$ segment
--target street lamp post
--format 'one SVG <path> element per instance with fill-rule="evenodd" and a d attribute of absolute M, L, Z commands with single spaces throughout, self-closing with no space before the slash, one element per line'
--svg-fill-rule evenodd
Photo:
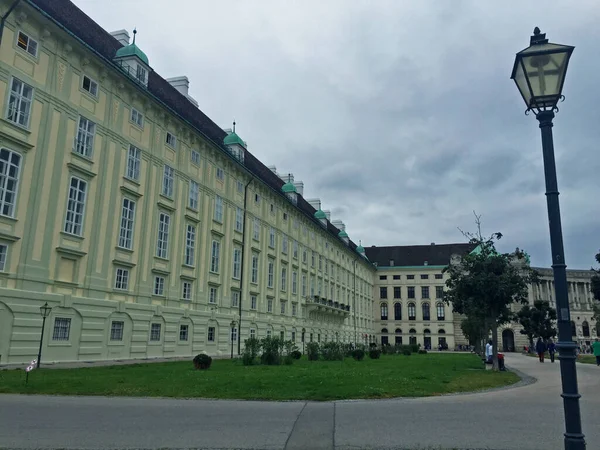
<path fill-rule="evenodd" d="M 40 312 L 42 316 L 43 319 L 41 332 L 40 339 L 38 355 L 37 361 L 36 368 L 40 368 L 41 356 L 42 351 L 43 339 L 46 318 L 48 317 L 50 313 L 52 308 L 50 306 L 49 307 L 47 302 L 42 306 L 40 308 Z"/>
<path fill-rule="evenodd" d="M 302 328 L 302 345 L 303 349 L 302 352 L 304 355 L 305 351 L 305 335 L 306 329 L 304 328 Z"/>
<path fill-rule="evenodd" d="M 562 91 L 568 64 L 574 47 L 550 43 L 536 26 L 529 47 L 517 53 L 511 77 L 515 82 L 527 106 L 526 113 L 533 110 L 541 130 L 548 215 L 557 310 L 559 339 L 557 345 L 560 363 L 566 431 L 564 435 L 564 444 L 566 450 L 582 450 L 587 448 L 582 430 L 576 368 L 576 343 L 572 341 L 566 271 L 559 204 L 559 198 L 553 142 L 552 128 L 558 101 L 563 100 Z"/>
<path fill-rule="evenodd" d="M 232 320 L 230 324 L 231 328 L 231 334 L 230 338 L 231 342 L 231 359 L 233 359 L 234 347 L 234 341 L 237 339 L 234 339 L 234 333 L 235 327 L 237 324 L 238 323 L 234 320 Z"/>

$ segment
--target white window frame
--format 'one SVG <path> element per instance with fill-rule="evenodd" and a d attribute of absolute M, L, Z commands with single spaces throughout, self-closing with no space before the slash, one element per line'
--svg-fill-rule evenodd
<path fill-rule="evenodd" d="M 294 259 L 298 259 L 298 241 L 294 240 L 292 245 L 293 249 L 292 254 L 293 252 L 293 257 Z"/>
<path fill-rule="evenodd" d="M 126 170 L 125 177 L 129 179 L 134 181 L 138 181 L 140 177 L 141 159 L 141 150 L 133 145 L 130 144 L 128 151 Z"/>
<path fill-rule="evenodd" d="M 273 311 L 273 298 L 267 298 L 267 311 L 268 313 L 272 313 Z M 270 331 L 267 331 L 267 335 L 269 336 Z"/>
<path fill-rule="evenodd" d="M 253 239 L 257 241 L 259 241 L 260 237 L 260 219 L 256 217 L 253 220 Z"/>
<path fill-rule="evenodd" d="M 250 338 L 252 339 L 256 339 L 256 329 L 252 328 L 250 330 Z"/>
<path fill-rule="evenodd" d="M 21 30 L 18 30 L 16 37 L 16 47 L 24 51 L 31 56 L 35 57 L 36 59 L 38 55 L 39 45 L 38 41 L 34 39 L 28 34 Z M 27 40 L 24 48 L 20 44 L 20 38 L 22 34 Z M 35 45 L 30 45 L 33 43 Z"/>
<path fill-rule="evenodd" d="M 216 194 L 215 199 L 214 218 L 213 216 L 214 221 L 215 221 L 219 223 L 223 223 L 223 198 L 217 195 Z"/>
<path fill-rule="evenodd" d="M 303 273 L 302 275 L 301 286 L 301 295 L 302 297 L 306 297 L 307 289 L 307 275 Z"/>
<path fill-rule="evenodd" d="M 233 260 L 232 274 L 232 278 L 236 279 L 240 279 L 241 273 L 241 255 L 242 251 L 241 248 L 234 248 L 233 251 L 233 256 L 232 260 Z"/>
<path fill-rule="evenodd" d="M 122 203 L 120 225 L 118 247 L 130 250 L 133 250 L 133 237 L 135 221 L 136 202 L 127 197 L 124 197 Z"/>
<path fill-rule="evenodd" d="M 84 74 L 82 77 L 81 88 L 84 91 L 88 93 L 95 98 L 98 98 L 99 83 L 87 75 Z M 89 89 L 85 88 L 86 79 L 88 80 L 89 84 Z"/>
<path fill-rule="evenodd" d="M 207 342 L 215 342 L 216 332 L 216 327 L 212 326 L 209 326 L 207 329 Z"/>
<path fill-rule="evenodd" d="M 258 273 L 259 259 L 258 255 L 254 254 L 252 255 L 251 272 L 251 283 L 256 284 L 258 283 Z"/>
<path fill-rule="evenodd" d="M 284 292 L 287 291 L 287 266 L 283 266 L 281 272 L 281 283 L 280 290 Z"/>
<path fill-rule="evenodd" d="M 220 167 L 217 167 L 216 170 L 216 179 L 219 181 L 224 181 L 225 176 L 224 171 L 224 169 Z"/>
<path fill-rule="evenodd" d="M 239 307 L 240 295 L 240 291 L 234 290 L 231 293 L 231 307 Z"/>
<path fill-rule="evenodd" d="M 166 133 L 165 144 L 174 149 L 175 149 L 177 144 L 177 137 L 172 133 L 168 131 Z"/>
<path fill-rule="evenodd" d="M 170 166 L 165 164 L 163 172 L 163 178 L 162 189 L 161 194 L 172 199 L 174 191 L 174 181 L 175 175 L 174 168 Z"/>
<path fill-rule="evenodd" d="M 59 317 L 55 317 L 53 329 L 52 341 L 69 341 L 70 335 L 71 318 Z"/>
<path fill-rule="evenodd" d="M 169 236 L 170 220 L 170 215 L 160 211 L 159 216 L 157 239 L 156 256 L 163 259 L 168 259 Z"/>
<path fill-rule="evenodd" d="M 274 286 L 274 260 L 269 260 L 268 263 L 268 272 L 267 287 L 269 288 L 273 288 Z"/>
<path fill-rule="evenodd" d="M 257 295 L 252 294 L 250 297 L 250 309 L 252 310 L 256 310 L 257 308 Z"/>
<path fill-rule="evenodd" d="M 192 149 L 190 155 L 190 159 L 192 163 L 193 164 L 199 166 L 200 164 L 200 152 L 194 149 Z"/>
<path fill-rule="evenodd" d="M 75 176 L 70 177 L 65 217 L 63 230 L 66 233 L 78 236 L 82 236 L 84 228 L 85 210 L 87 195 L 88 182 L 87 181 Z"/>
<path fill-rule="evenodd" d="M 237 342 L 237 327 L 234 327 L 230 329 L 230 335 L 231 341 L 229 342 L 233 343 Z"/>
<path fill-rule="evenodd" d="M 188 207 L 192 209 L 197 211 L 199 207 L 199 183 L 193 180 L 190 180 L 189 183 Z"/>
<path fill-rule="evenodd" d="M 133 124 L 142 129 L 144 128 L 144 114 L 140 112 L 140 111 L 133 107 L 131 109 L 130 116 L 130 120 Z"/>
<path fill-rule="evenodd" d="M 129 286 L 130 271 L 126 268 L 121 267 L 117 267 L 115 271 L 115 280 L 114 289 L 120 290 L 127 291 Z"/>
<path fill-rule="evenodd" d="M 124 321 L 112 321 L 111 324 L 110 337 L 110 341 L 123 341 L 124 332 L 125 324 L 124 326 Z"/>
<path fill-rule="evenodd" d="M 270 227 L 269 238 L 269 247 L 271 248 L 275 248 L 275 229 L 272 227 Z"/>
<path fill-rule="evenodd" d="M 161 337 L 162 325 L 161 323 L 151 323 L 150 336 L 149 340 L 152 342 L 159 342 L 161 341 Z"/>
<path fill-rule="evenodd" d="M 282 315 L 286 314 L 286 301 L 282 300 L 281 302 L 280 300 L 280 312 Z"/>
<path fill-rule="evenodd" d="M 237 192 L 241 194 L 244 192 L 244 185 L 242 181 L 239 180 L 238 179 L 236 184 L 237 186 Z"/>
<path fill-rule="evenodd" d="M 195 265 L 195 252 L 196 230 L 196 226 L 191 224 L 187 224 L 186 231 L 186 241 L 184 255 L 184 265 L 192 267 Z"/>
<path fill-rule="evenodd" d="M 297 305 L 296 303 L 292 303 L 292 316 L 297 316 Z M 294 333 L 293 331 L 292 333 Z"/>
<path fill-rule="evenodd" d="M 139 64 L 137 64 L 136 69 L 136 74 L 135 78 L 140 82 L 145 85 L 147 84 L 147 69 Z"/>
<path fill-rule="evenodd" d="M 297 271 L 292 271 L 292 294 L 297 294 Z"/>
<path fill-rule="evenodd" d="M 13 151 L 7 148 L 0 147 L 0 215 L 13 218 L 15 214 L 15 210 L 18 198 L 18 191 L 20 178 L 22 157 L 19 153 Z"/>
<path fill-rule="evenodd" d="M 218 300 L 218 288 L 214 286 L 210 286 L 209 291 L 209 302 L 207 303 L 213 304 L 217 304 Z"/>
<path fill-rule="evenodd" d="M 189 325 L 187 324 L 180 324 L 179 333 L 179 341 L 185 341 L 187 342 L 189 338 Z"/>
<path fill-rule="evenodd" d="M 243 209 L 239 207 L 236 207 L 235 229 L 235 231 L 240 232 L 244 231 L 243 230 Z"/>
<path fill-rule="evenodd" d="M 8 245 L 6 244 L 0 243 L 0 272 L 4 272 L 6 268 L 7 259 L 8 253 Z"/>
<path fill-rule="evenodd" d="M 79 116 L 77 131 L 77 136 L 75 137 L 75 141 L 73 151 L 78 154 L 90 159 L 93 157 L 96 128 L 96 123 L 83 116 Z"/>
<path fill-rule="evenodd" d="M 154 279 L 154 286 L 153 295 L 156 296 L 164 296 L 164 289 L 166 282 L 165 278 L 166 277 L 157 275 Z"/>
<path fill-rule="evenodd" d="M 193 285 L 192 287 L 192 282 L 189 280 L 182 280 L 181 297 L 181 299 L 187 301 L 191 301 L 192 291 Z"/>
<path fill-rule="evenodd" d="M 219 273 L 220 257 L 220 241 L 216 240 L 212 240 L 211 251 L 211 259 L 210 272 L 215 273 Z"/>
<path fill-rule="evenodd" d="M 287 255 L 288 251 L 288 236 L 284 234 L 282 237 L 282 253 Z"/>
<path fill-rule="evenodd" d="M 28 129 L 29 127 L 34 94 L 34 88 L 23 81 L 15 77 L 12 77 L 10 86 L 9 99 L 7 104 L 6 117 L 8 121 L 18 126 Z M 15 84 L 18 85 L 15 91 Z"/>

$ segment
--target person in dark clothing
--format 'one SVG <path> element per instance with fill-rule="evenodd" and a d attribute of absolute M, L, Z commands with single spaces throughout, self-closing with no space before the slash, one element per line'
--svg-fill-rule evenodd
<path fill-rule="evenodd" d="M 553 362 L 554 364 L 555 360 L 556 347 L 555 343 L 551 340 L 550 339 L 548 346 L 548 350 L 552 364 Z"/>
<path fill-rule="evenodd" d="M 546 350 L 546 346 L 544 342 L 543 342 L 541 338 L 538 338 L 538 340 L 536 344 L 536 351 L 538 355 L 539 359 L 539 360 L 542 364 L 544 361 L 544 355 Z"/>

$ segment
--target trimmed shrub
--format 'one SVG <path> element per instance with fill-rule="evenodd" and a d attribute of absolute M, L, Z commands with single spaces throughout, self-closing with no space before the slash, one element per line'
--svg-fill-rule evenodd
<path fill-rule="evenodd" d="M 260 342 L 262 349 L 261 359 L 261 363 L 267 365 L 278 365 L 281 363 L 283 346 L 283 341 L 276 337 L 264 337 Z"/>
<path fill-rule="evenodd" d="M 324 343 L 321 347 L 321 354 L 324 360 L 335 361 L 339 360 L 343 361 L 344 357 L 344 350 L 342 344 L 335 342 L 331 341 Z"/>
<path fill-rule="evenodd" d="M 369 357 L 372 359 L 379 359 L 381 355 L 381 350 L 377 348 L 371 348 L 369 351 Z"/>
<path fill-rule="evenodd" d="M 403 349 L 402 354 L 406 356 L 410 356 L 412 353 L 410 347 L 408 347 Z"/>
<path fill-rule="evenodd" d="M 245 346 L 242 355 L 242 363 L 245 365 L 251 365 L 255 364 L 258 356 L 260 352 L 261 343 L 258 339 L 254 338 L 249 338 L 244 341 Z"/>
<path fill-rule="evenodd" d="M 419 349 L 418 352 L 418 354 L 427 354 L 427 350 L 421 349 Z"/>
<path fill-rule="evenodd" d="M 301 358 L 302 354 L 300 351 L 296 350 L 293 350 L 291 354 L 292 358 L 298 360 Z"/>
<path fill-rule="evenodd" d="M 358 349 L 353 350 L 352 355 L 353 359 L 358 360 L 356 361 L 361 361 L 364 359 L 365 355 L 365 351 L 361 348 L 356 348 Z"/>
<path fill-rule="evenodd" d="M 396 352 L 395 347 L 393 347 L 389 344 L 384 344 L 386 345 L 382 345 L 381 351 L 382 349 L 383 354 L 395 354 Z"/>
<path fill-rule="evenodd" d="M 353 354 L 354 348 L 353 344 L 347 343 L 346 344 L 342 344 L 343 348 L 344 354 L 346 357 L 351 357 Z"/>
<path fill-rule="evenodd" d="M 317 361 L 319 358 L 319 344 L 316 342 L 309 342 L 306 347 L 307 348 L 307 352 L 308 360 L 311 361 Z"/>
<path fill-rule="evenodd" d="M 418 344 L 411 344 L 409 345 L 411 352 L 415 353 L 419 351 L 420 345 Z"/>
<path fill-rule="evenodd" d="M 209 369 L 212 363 L 212 358 L 209 356 L 205 354 L 198 354 L 195 358 L 194 356 L 193 362 L 195 369 L 200 370 L 205 370 Z"/>

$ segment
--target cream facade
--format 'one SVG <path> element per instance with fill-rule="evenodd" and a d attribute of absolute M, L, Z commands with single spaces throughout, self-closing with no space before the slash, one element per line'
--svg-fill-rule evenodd
<path fill-rule="evenodd" d="M 283 183 L 273 172 L 261 176 L 262 164 L 248 153 L 244 143 L 226 145 L 222 136 L 228 136 L 152 70 L 145 55 L 132 43 L 123 47 L 92 22 L 70 23 L 49 1 L 22 1 L 6 20 L 0 48 L 0 101 L 3 106 L 0 135 L 0 363 L 25 363 L 37 356 L 41 324 L 40 306 L 47 302 L 52 309 L 46 323 L 43 346 L 43 362 L 187 356 L 204 351 L 212 355 L 229 354 L 232 341 L 277 334 L 300 343 L 305 329 L 305 339 L 353 341 L 355 335 L 372 330 L 372 284 L 375 271 L 341 230 L 315 216 L 298 193 L 284 194 L 278 187 Z M 88 31 L 87 41 L 77 37 L 83 27 Z M 332 304 L 316 305 L 315 295 Z M 109 43 L 116 49 L 111 59 L 107 57 Z M 10 2 L 2 1 L 2 10 L 7 11 Z"/>

